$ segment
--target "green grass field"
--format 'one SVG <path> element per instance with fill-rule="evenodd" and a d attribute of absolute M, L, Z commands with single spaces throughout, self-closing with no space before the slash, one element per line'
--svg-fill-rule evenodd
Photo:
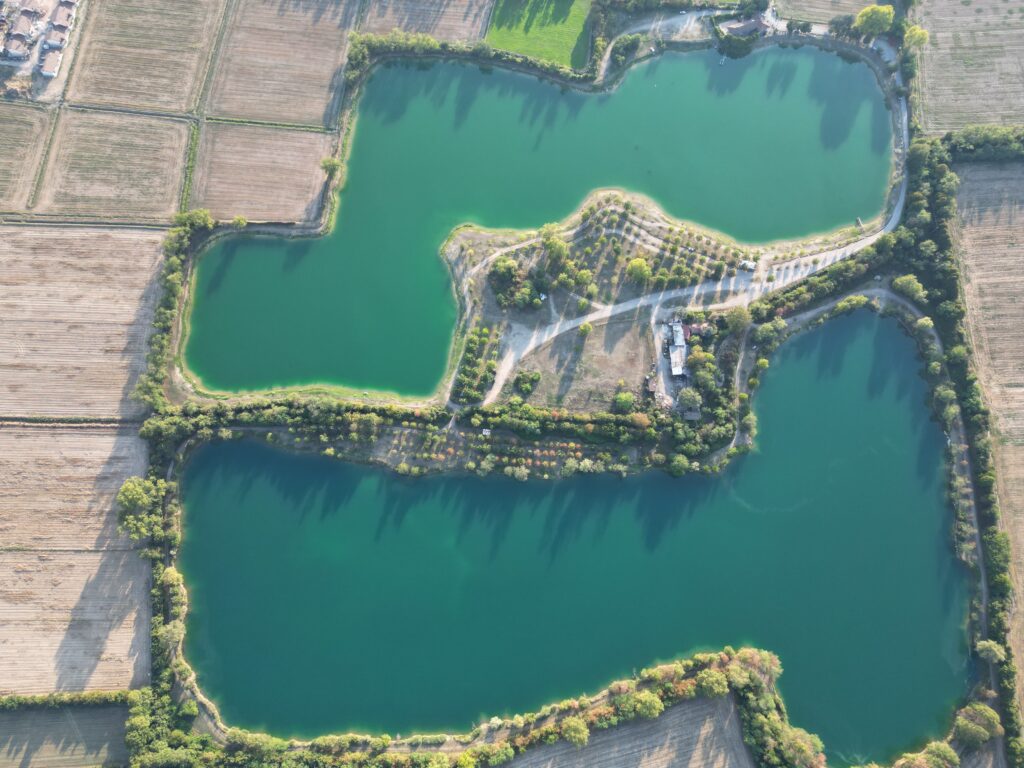
<path fill-rule="evenodd" d="M 590 51 L 588 18 L 592 0 L 496 0 L 485 41 L 494 47 L 509 50 L 579 68 L 586 66 Z"/>

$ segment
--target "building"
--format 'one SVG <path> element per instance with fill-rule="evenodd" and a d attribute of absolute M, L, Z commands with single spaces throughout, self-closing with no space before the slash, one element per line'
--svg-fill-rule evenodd
<path fill-rule="evenodd" d="M 39 70 L 42 77 L 53 79 L 58 74 L 62 62 L 63 54 L 60 50 L 47 50 L 40 58 Z"/>
<path fill-rule="evenodd" d="M 669 355 L 672 377 L 681 377 L 685 375 L 686 353 L 686 349 L 685 345 L 682 346 L 670 345 Z"/>
<path fill-rule="evenodd" d="M 76 7 L 65 2 L 61 2 L 54 11 L 51 20 L 52 28 L 66 31 L 70 29 L 74 22 L 76 13 Z"/>
<path fill-rule="evenodd" d="M 759 17 L 752 19 L 736 19 L 721 24 L 720 28 L 723 33 L 738 37 L 745 37 L 756 34 L 760 35 L 767 31 L 770 27 Z"/>
<path fill-rule="evenodd" d="M 683 324 L 677 321 L 675 321 L 670 324 L 670 330 L 672 334 L 672 340 L 671 344 L 675 346 L 685 346 L 687 336 Z"/>
<path fill-rule="evenodd" d="M 23 37 L 27 41 L 34 37 L 37 30 L 37 25 L 35 20 L 35 16 L 23 10 L 16 19 L 10 31 L 10 35 L 17 35 Z"/>
<path fill-rule="evenodd" d="M 68 39 L 68 31 L 54 28 L 51 28 L 46 34 L 42 42 L 44 48 L 60 50 L 66 46 Z"/>
<path fill-rule="evenodd" d="M 29 58 L 31 48 L 27 40 L 20 36 L 8 35 L 4 43 L 3 48 L 4 53 L 7 58 L 20 61 L 25 60 Z"/>

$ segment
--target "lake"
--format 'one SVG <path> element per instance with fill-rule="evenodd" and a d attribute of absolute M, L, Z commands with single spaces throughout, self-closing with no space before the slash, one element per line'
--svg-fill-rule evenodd
<path fill-rule="evenodd" d="M 185 652 L 228 723 L 291 737 L 352 730 L 392 733 L 467 731 L 482 717 L 527 711 L 601 687 L 644 666 L 702 649 L 751 644 L 777 652 L 785 670 L 780 683 L 793 722 L 821 735 L 834 762 L 852 764 L 888 758 L 944 731 L 970 677 L 966 643 L 967 577 L 953 553 L 941 430 L 929 417 L 914 345 L 891 320 L 862 311 L 801 335 L 781 347 L 753 402 L 761 424 L 756 452 L 735 461 L 720 477 L 671 478 L 657 472 L 622 480 L 605 476 L 520 484 L 504 478 L 450 476 L 415 479 L 321 457 L 286 453 L 252 440 L 203 446 L 186 466 L 182 480 L 185 532 L 179 561 L 191 594 Z"/>
<path fill-rule="evenodd" d="M 598 95 L 567 90 L 526 75 L 453 63 L 378 68 L 364 88 L 334 230 L 326 237 L 301 240 L 236 235 L 214 245 L 198 262 L 183 362 L 206 389 L 238 391 L 317 384 L 426 396 L 435 391 L 445 371 L 457 314 L 450 276 L 437 251 L 452 229 L 464 221 L 491 227 L 533 228 L 568 216 L 594 188 L 615 186 L 650 195 L 671 214 L 748 242 L 761 242 L 835 229 L 875 217 L 883 207 L 891 163 L 892 126 L 884 99 L 870 68 L 808 46 L 799 50 L 771 48 L 722 65 L 715 51 L 667 54 L 632 68 L 615 91 Z"/>

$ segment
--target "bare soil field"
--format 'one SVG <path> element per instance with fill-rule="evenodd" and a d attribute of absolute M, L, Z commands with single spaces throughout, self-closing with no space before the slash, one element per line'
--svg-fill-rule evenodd
<path fill-rule="evenodd" d="M 90 4 L 83 39 L 68 98 L 73 102 L 122 106 L 139 109 L 181 112 L 189 111 L 198 99 L 226 0 L 178 0 L 171 2 L 156 0 L 93 0 Z"/>
<path fill-rule="evenodd" d="M 494 0 L 377 0 L 371 3 L 361 27 L 363 31 L 384 34 L 394 29 L 410 32 L 429 33 L 437 39 L 459 41 L 475 41 L 484 37 Z"/>
<path fill-rule="evenodd" d="M 931 39 L 920 58 L 920 70 L 916 83 L 919 96 L 922 125 L 927 132 L 943 132 L 975 123 L 1003 124 L 1024 122 L 1024 14 L 1019 4 L 996 0 L 924 0 L 914 11 L 917 21 L 929 31 Z"/>
<path fill-rule="evenodd" d="M 64 109 L 60 115 L 47 167 L 36 203 L 36 210 L 42 213 L 75 214 L 97 216 L 110 220 L 166 220 L 177 210 L 189 133 L 188 123 L 182 121 L 131 115 Z"/>
<path fill-rule="evenodd" d="M 1024 590 L 1024 347 L 1020 340 L 1020 330 L 1024 325 L 1024 163 L 1011 164 L 969 164 L 956 168 L 962 182 L 958 196 L 960 247 L 969 327 L 976 355 L 979 379 L 992 412 L 998 488 L 1003 523 L 1011 537 L 1014 554 L 1013 574 L 1016 590 Z M 1024 623 L 1018 615 L 1011 632 L 1011 640 L 1016 658 L 1024 658 Z"/>
<path fill-rule="evenodd" d="M 128 754 L 125 742 L 125 723 L 127 716 L 127 707 L 71 707 L 58 710 L 32 710 L 0 713 L 0 768 L 85 768 L 89 766 L 124 766 L 128 764 Z"/>
<path fill-rule="evenodd" d="M 866 2 L 855 0 L 782 0 L 777 4 L 779 16 L 786 19 L 793 19 L 824 23 L 839 15 L 855 14 L 865 6 Z"/>
<path fill-rule="evenodd" d="M 146 467 L 145 443 L 138 437 L 134 426 L 120 429 L 111 427 L 36 427 L 0 425 L 0 523 L 0 540 L 5 548 L 16 549 L 46 550 L 126 548 L 130 543 L 117 533 L 113 499 L 127 476 L 144 474 Z"/>
<path fill-rule="evenodd" d="M 633 314 L 615 318 L 603 325 L 595 325 L 592 332 L 583 339 L 578 333 L 565 333 L 525 357 L 516 370 L 540 372 L 541 377 L 527 401 L 540 405 L 561 405 L 574 410 L 609 409 L 618 381 L 623 380 L 627 389 L 637 393 L 654 360 L 654 351 L 649 322 L 649 311 L 641 310 L 635 318 Z M 511 384 L 513 376 L 503 397 L 516 393 Z"/>
<path fill-rule="evenodd" d="M 588 746 L 579 749 L 564 741 L 535 748 L 516 758 L 509 765 L 513 768 L 694 768 L 753 768 L 755 763 L 743 742 L 739 715 L 731 697 L 716 699 L 699 699 L 683 702 L 668 709 L 657 720 L 635 721 L 607 730 L 592 732 Z"/>
<path fill-rule="evenodd" d="M 0 102 L 0 210 L 23 210 L 28 200 L 49 132 L 50 121 L 53 113 L 43 109 L 29 107 L 9 102 Z"/>
<path fill-rule="evenodd" d="M 218 123 L 207 123 L 203 129 L 192 188 L 192 206 L 208 208 L 217 219 L 229 219 L 239 214 L 251 221 L 311 222 L 318 218 L 326 177 L 320 167 L 321 160 L 331 155 L 334 137 L 329 134 L 255 126 Z"/>
<path fill-rule="evenodd" d="M 217 58 L 210 92 L 206 106 L 208 115 L 316 126 L 333 124 L 341 91 L 348 33 L 356 22 L 359 0 L 239 0 L 234 8 Z"/>
<path fill-rule="evenodd" d="M 88 417 L 134 419 L 144 410 L 128 398 L 143 367 L 152 312 L 158 295 L 157 277 L 163 232 L 157 230 L 40 226 L 0 228 L 0 416 Z"/>
<path fill-rule="evenodd" d="M 4 547 L 0 551 L 0 694 L 122 689 L 146 684 L 149 672 L 149 567 L 129 540 L 116 534 L 116 512 L 113 497 L 124 478 L 144 467 L 146 448 L 131 428 L 6 425 L 0 429 L 0 452 L 3 456 L 0 492 L 6 501 L 1 519 Z"/>

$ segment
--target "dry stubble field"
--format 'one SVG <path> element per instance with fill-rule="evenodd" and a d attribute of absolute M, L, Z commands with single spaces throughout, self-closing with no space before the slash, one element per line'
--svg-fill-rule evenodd
<path fill-rule="evenodd" d="M 79 768 L 83 766 L 123 766 L 128 764 L 128 753 L 124 741 L 127 709 L 123 707 L 82 707 L 56 710 L 29 710 L 0 713 L 0 768 Z"/>
<path fill-rule="evenodd" d="M 634 721 L 609 730 L 593 732 L 587 746 L 578 748 L 564 741 L 530 750 L 510 763 L 510 768 L 753 768 L 755 764 L 743 742 L 739 715 L 731 696 L 718 699 L 698 699 L 680 703 L 668 709 L 658 718 L 648 721 Z"/>
<path fill-rule="evenodd" d="M 162 230 L 37 226 L 33 227 L 0 227 L 0 362 L 0 416 L 139 418 L 143 408 L 127 398 L 145 364 L 145 347 L 158 290 L 157 281 Z"/>
<path fill-rule="evenodd" d="M 23 210 L 28 200 L 49 132 L 50 121 L 53 113 L 46 110 L 7 102 L 0 102 L 0 211 Z"/>
<path fill-rule="evenodd" d="M 206 123 L 203 129 L 192 188 L 192 207 L 208 208 L 217 219 L 230 219 L 239 214 L 251 221 L 312 222 L 318 217 L 321 197 L 326 178 L 320 167 L 321 160 L 332 154 L 334 136 L 324 133 L 221 123 Z"/>
<path fill-rule="evenodd" d="M 1024 590 L 1024 346 L 1021 342 L 1021 332 L 1024 327 L 1024 163 L 1010 164 L 970 164 L 956 168 L 961 180 L 958 202 L 960 217 L 958 238 L 960 246 L 969 324 L 981 381 L 993 418 L 998 487 L 1004 524 L 1011 536 L 1014 552 L 1013 576 L 1018 595 Z M 1024 624 L 1018 607 L 1011 635 L 1014 653 L 1019 660 L 1024 658 Z"/>
<path fill-rule="evenodd" d="M 943 132 L 976 123 L 1024 123 L 1024 7 L 1016 0 L 922 0 L 915 10 L 916 21 L 929 31 L 931 38 L 920 59 L 920 69 L 916 84 L 920 99 L 921 122 L 926 132 Z"/>
<path fill-rule="evenodd" d="M 121 106 L 138 109 L 184 112 L 192 108 L 198 98 L 226 0 L 91 0 L 79 55 L 76 62 L 69 97 L 72 102 Z"/>
<path fill-rule="evenodd" d="M 111 690 L 142 686 L 149 678 L 149 567 L 129 540 L 117 535 L 113 498 L 124 478 L 145 468 L 145 448 L 134 427 L 4 426 L 0 428 L 0 497 L 5 499 L 2 519 L 4 548 L 0 550 L 0 693 L 34 694 L 54 691 Z"/>
<path fill-rule="evenodd" d="M 36 212 L 51 214 L 83 215 L 121 221 L 149 220 L 164 221 L 177 210 L 189 133 L 186 121 L 64 108 L 61 112 L 35 207 Z"/>
<path fill-rule="evenodd" d="M 849 14 L 855 14 L 868 4 L 868 0 L 780 0 L 777 4 L 780 17 L 817 22 L 826 23 L 835 16 Z"/>
<path fill-rule="evenodd" d="M 423 32 L 442 40 L 471 41 L 482 39 L 485 33 L 494 0 L 376 0 L 370 4 L 361 27 L 362 31 L 385 34 L 393 29 L 399 29 L 408 32 Z"/>
<path fill-rule="evenodd" d="M 356 22 L 359 0 L 237 0 L 215 62 L 213 78 L 206 106 L 208 115 L 294 124 L 322 126 L 333 123 L 341 90 L 348 33 Z"/>

